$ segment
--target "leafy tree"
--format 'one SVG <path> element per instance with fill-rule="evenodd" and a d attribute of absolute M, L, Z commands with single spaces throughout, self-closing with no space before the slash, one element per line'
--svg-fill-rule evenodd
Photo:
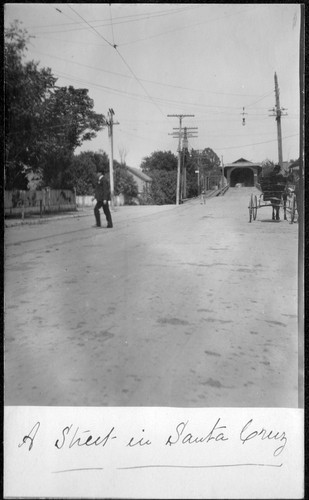
<path fill-rule="evenodd" d="M 94 186 L 96 182 L 96 173 L 101 171 L 108 174 L 109 162 L 107 154 L 103 151 L 97 153 L 89 151 L 86 151 L 74 156 L 65 174 L 64 183 L 71 189 L 76 188 L 77 195 L 92 195 Z"/>
<path fill-rule="evenodd" d="M 178 161 L 176 156 L 170 151 L 166 152 L 160 151 L 156 151 L 149 156 L 144 158 L 141 164 L 141 170 L 148 175 L 154 170 L 177 171 L 177 165 Z"/>
<path fill-rule="evenodd" d="M 43 179 L 45 184 L 55 188 L 65 187 L 69 187 L 67 182 L 68 176 L 66 172 L 70 167 L 73 157 L 74 150 L 85 141 L 95 137 L 97 131 L 101 129 L 105 123 L 105 119 L 103 115 L 98 115 L 92 111 L 93 105 L 93 101 L 88 95 L 88 89 L 77 89 L 70 87 L 65 87 L 57 88 L 43 104 L 44 112 L 42 116 L 43 126 L 43 132 L 39 139 L 41 168 L 43 169 Z"/>
<path fill-rule="evenodd" d="M 150 156 L 144 158 L 141 164 L 141 170 L 152 178 L 149 194 L 146 201 L 155 204 L 174 204 L 176 201 L 177 173 L 178 161 L 177 157 L 170 151 L 155 151 Z"/>
<path fill-rule="evenodd" d="M 24 188 L 27 183 L 25 175 L 27 168 L 32 162 L 36 163 L 36 145 L 42 129 L 41 124 L 41 104 L 51 92 L 56 81 L 49 69 L 38 69 L 38 64 L 33 62 L 23 62 L 27 44 L 29 40 L 26 30 L 22 30 L 16 21 L 5 32 L 4 57 L 5 92 L 5 125 L 6 139 L 5 143 L 6 175 L 6 184 L 8 188 L 17 187 Z"/>
<path fill-rule="evenodd" d="M 187 149 L 184 154 L 183 160 L 186 170 L 186 186 L 187 190 L 186 194 L 187 198 L 197 197 L 198 193 L 198 184 L 197 186 L 198 177 L 195 171 L 196 171 L 196 165 L 194 161 L 192 161 L 190 153 L 189 153 Z"/>
<path fill-rule="evenodd" d="M 20 29 L 16 22 L 5 32 L 5 86 L 6 96 L 5 103 L 6 147 L 6 188 L 18 187 L 25 182 L 25 172 L 30 171 L 41 171 L 43 183 L 55 188 L 59 187 L 64 188 L 67 177 L 66 172 L 70 166 L 75 148 L 81 145 L 84 141 L 92 139 L 105 124 L 105 117 L 93 111 L 94 102 L 88 95 L 88 89 L 76 89 L 72 87 L 55 87 L 56 79 L 52 74 L 50 69 L 40 69 L 34 61 L 24 63 L 23 59 L 29 37 L 26 31 Z"/>
<path fill-rule="evenodd" d="M 206 148 L 201 151 L 199 150 L 197 151 L 193 149 L 190 151 L 189 160 L 190 167 L 195 169 L 199 165 L 202 170 L 208 173 L 215 172 L 217 173 L 220 169 L 220 165 L 221 163 L 219 158 L 215 152 L 210 148 Z"/>
<path fill-rule="evenodd" d="M 187 170 L 191 185 L 192 189 L 192 196 L 197 195 L 197 180 L 195 172 L 198 169 L 200 173 L 200 180 L 207 177 L 212 180 L 211 184 L 216 183 L 221 174 L 220 160 L 214 151 L 210 148 L 206 148 L 201 151 L 199 150 L 197 151 L 192 149 L 188 155 L 187 160 Z"/>
<path fill-rule="evenodd" d="M 69 167 L 65 173 L 64 183 L 71 189 L 76 188 L 77 195 L 92 195 L 97 181 L 96 173 L 103 172 L 109 180 L 109 159 L 107 154 L 102 149 L 98 152 L 93 152 L 89 151 L 83 152 L 77 155 L 74 155 Z M 120 164 L 116 161 L 114 161 L 114 194 L 116 195 L 123 194 L 128 201 L 137 196 L 138 194 L 138 187 L 132 175 L 127 171 L 125 167 Z"/>
<path fill-rule="evenodd" d="M 150 175 L 152 179 L 152 182 L 150 186 L 150 198 L 152 203 L 157 205 L 168 204 L 175 204 L 176 200 L 177 178 L 177 171 L 153 170 Z"/>

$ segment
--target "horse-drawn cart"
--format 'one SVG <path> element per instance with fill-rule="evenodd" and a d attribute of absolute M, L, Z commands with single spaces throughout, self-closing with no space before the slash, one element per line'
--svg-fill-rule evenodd
<path fill-rule="evenodd" d="M 297 219 L 297 209 L 296 198 L 293 186 L 289 186 L 284 182 L 277 182 L 271 178 L 261 178 L 259 182 L 259 187 L 261 191 L 260 195 L 251 194 L 249 201 L 249 222 L 256 220 L 258 209 L 265 207 L 272 207 L 272 220 L 280 220 L 279 214 L 280 212 L 280 208 L 282 208 L 284 212 L 284 220 L 288 220 L 291 224 Z"/>

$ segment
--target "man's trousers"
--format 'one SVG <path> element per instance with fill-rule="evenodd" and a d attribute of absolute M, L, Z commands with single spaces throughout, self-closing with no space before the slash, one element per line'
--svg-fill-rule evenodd
<path fill-rule="evenodd" d="M 110 211 L 108 202 L 107 201 L 104 205 L 103 201 L 97 201 L 97 202 L 94 208 L 94 213 L 96 221 L 96 225 L 100 227 L 101 226 L 100 209 L 102 207 L 109 227 L 112 227 L 112 219 Z"/>

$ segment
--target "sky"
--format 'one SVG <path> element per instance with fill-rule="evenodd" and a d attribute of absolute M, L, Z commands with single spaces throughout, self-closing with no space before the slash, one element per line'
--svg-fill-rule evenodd
<path fill-rule="evenodd" d="M 183 127 L 197 127 L 189 141 L 189 149 L 211 148 L 225 164 L 244 158 L 254 163 L 267 160 L 278 162 L 277 124 L 273 112 L 276 103 L 274 75 L 276 71 L 278 80 L 280 108 L 284 108 L 281 120 L 283 153 L 283 161 L 296 160 L 299 156 L 299 68 L 300 4 L 279 4 L 153 3 L 75 3 L 5 3 L 4 22 L 7 27 L 15 20 L 20 21 L 31 37 L 26 58 L 39 62 L 39 67 L 49 67 L 58 79 L 57 85 L 89 89 L 89 96 L 94 100 L 94 111 L 106 116 L 110 107 L 114 110 L 114 117 L 113 154 L 115 160 L 124 159 L 128 166 L 139 168 L 143 159 L 156 151 L 170 151 L 177 155 L 178 141 L 172 134 L 179 126 L 179 118 L 167 115 L 195 115 L 182 118 Z M 110 156 L 110 143 L 106 127 L 94 139 L 86 142 L 75 152 L 104 150 Z"/>

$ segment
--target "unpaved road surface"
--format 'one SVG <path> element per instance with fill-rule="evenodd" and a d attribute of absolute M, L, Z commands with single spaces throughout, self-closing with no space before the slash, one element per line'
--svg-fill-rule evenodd
<path fill-rule="evenodd" d="M 254 188 L 233 188 L 225 196 L 211 199 L 203 206 L 198 200 L 176 207 L 121 207 L 113 214 L 114 229 L 94 229 L 94 216 L 51 221 L 45 224 L 6 228 L 5 236 L 5 404 L 10 405 L 225 407 L 245 406 L 296 407 L 298 395 L 297 269 L 298 226 L 285 221 L 271 222 L 271 208 L 259 211 L 256 222 L 248 223 L 248 199 Z"/>

